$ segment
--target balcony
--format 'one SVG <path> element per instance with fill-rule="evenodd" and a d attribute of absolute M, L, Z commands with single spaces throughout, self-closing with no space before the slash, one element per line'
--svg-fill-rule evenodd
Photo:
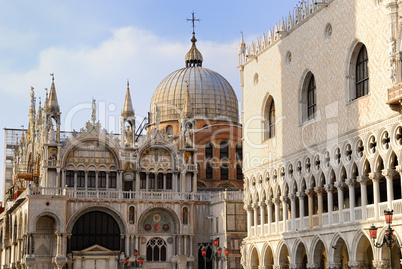
<path fill-rule="evenodd" d="M 65 198 L 73 200 L 77 200 L 116 201 L 130 200 L 147 201 L 156 200 L 175 201 L 179 200 L 188 201 L 203 201 L 210 202 L 212 196 L 216 194 L 216 192 L 191 193 L 171 192 L 156 192 L 134 191 L 125 191 L 103 190 L 78 190 L 62 188 L 29 187 L 31 188 L 26 189 L 23 195 L 27 195 L 28 198 L 43 197 L 45 196 L 55 198 Z"/>
<path fill-rule="evenodd" d="M 401 104 L 402 98 L 402 83 L 400 83 L 398 84 L 392 88 L 388 89 L 388 99 L 387 104 L 390 105 L 397 105 Z"/>

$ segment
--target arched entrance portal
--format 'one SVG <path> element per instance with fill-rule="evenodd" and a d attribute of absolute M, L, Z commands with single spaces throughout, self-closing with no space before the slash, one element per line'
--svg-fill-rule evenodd
<path fill-rule="evenodd" d="M 307 269 L 307 254 L 305 246 L 302 242 L 299 242 L 299 243 L 296 249 L 295 256 L 296 256 L 295 259 L 296 264 L 300 265 L 299 268 L 302 269 Z"/>
<path fill-rule="evenodd" d="M 212 261 L 211 257 L 212 255 L 212 251 L 210 246 L 206 246 L 207 250 L 206 256 L 206 260 L 202 255 L 201 249 L 202 250 L 205 246 L 201 246 L 198 250 L 198 269 L 212 269 Z"/>
<path fill-rule="evenodd" d="M 372 261 L 374 260 L 372 247 L 371 246 L 370 242 L 367 237 L 363 235 L 361 237 L 357 246 L 357 254 L 356 258 L 357 262 L 366 268 L 372 268 Z"/>
<path fill-rule="evenodd" d="M 35 251 L 34 253 L 37 258 L 36 259 L 41 265 L 44 269 L 50 268 L 54 268 L 52 263 L 52 259 L 56 254 L 56 238 L 55 234 L 57 230 L 57 224 L 54 218 L 50 216 L 42 216 L 37 220 L 36 225 L 36 233 L 34 237 L 35 247 Z"/>
<path fill-rule="evenodd" d="M 251 253 L 251 261 L 250 259 L 251 265 L 251 269 L 258 269 L 259 267 L 260 262 L 259 261 L 258 253 L 256 248 L 254 248 Z"/>
<path fill-rule="evenodd" d="M 343 268 L 345 268 L 348 266 L 349 258 L 348 250 L 345 241 L 341 238 L 339 238 L 335 246 L 333 247 L 334 251 L 334 263 L 337 264 Z"/>
<path fill-rule="evenodd" d="M 101 211 L 91 211 L 81 216 L 75 223 L 72 230 L 72 234 L 70 246 L 74 259 L 74 268 L 117 268 L 118 265 L 116 257 L 119 255 L 121 243 L 119 226 L 115 219 L 110 215 Z"/>

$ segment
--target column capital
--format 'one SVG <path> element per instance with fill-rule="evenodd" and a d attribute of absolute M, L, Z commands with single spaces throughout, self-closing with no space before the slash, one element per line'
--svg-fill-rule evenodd
<path fill-rule="evenodd" d="M 258 207 L 258 203 L 252 203 L 251 206 L 254 210 L 255 209 Z"/>
<path fill-rule="evenodd" d="M 381 173 L 377 172 L 371 172 L 373 173 L 369 173 L 369 177 L 373 182 L 375 181 L 379 181 L 381 179 L 382 175 Z"/>
<path fill-rule="evenodd" d="M 340 182 L 338 181 L 334 183 L 334 186 L 338 189 L 342 189 L 346 187 L 346 186 L 345 182 Z"/>
<path fill-rule="evenodd" d="M 397 174 L 399 174 L 393 169 L 386 169 L 382 170 L 382 175 L 387 178 L 391 178 L 391 180 L 393 176 Z"/>
<path fill-rule="evenodd" d="M 264 201 L 262 201 L 258 203 L 258 206 L 263 207 L 267 206 L 266 205 Z"/>
<path fill-rule="evenodd" d="M 306 196 L 305 192 L 301 191 L 297 192 L 296 194 L 299 198 L 300 199 L 304 199 L 305 194 Z"/>
<path fill-rule="evenodd" d="M 357 181 L 362 185 L 366 185 L 367 183 L 370 179 L 368 176 L 364 175 L 360 176 L 357 176 Z"/>
<path fill-rule="evenodd" d="M 327 262 L 327 264 L 326 264 L 328 269 L 342 269 L 342 263 L 333 263 L 333 262 L 331 263 Z"/>
<path fill-rule="evenodd" d="M 283 202 L 287 203 L 289 201 L 289 197 L 284 195 L 285 196 L 281 196 L 282 203 Z"/>
<path fill-rule="evenodd" d="M 281 201 L 280 198 L 275 198 L 274 201 L 275 204 L 278 205 L 279 205 Z"/>
<path fill-rule="evenodd" d="M 373 260 L 372 263 L 375 268 L 380 269 L 384 269 L 388 267 L 389 267 L 390 263 L 388 260 Z"/>
<path fill-rule="evenodd" d="M 272 200 L 266 200 L 266 202 L 265 202 L 267 206 L 272 206 L 273 204 Z"/>
<path fill-rule="evenodd" d="M 352 178 L 348 178 L 348 180 L 347 178 L 345 182 L 348 186 L 352 186 L 353 187 L 356 183 L 356 179 Z"/>
<path fill-rule="evenodd" d="M 314 190 L 312 189 L 306 189 L 305 192 L 306 195 L 310 197 L 314 195 Z"/>
<path fill-rule="evenodd" d="M 402 174 L 402 165 L 399 165 L 395 167 L 396 169 L 395 170 L 400 174 Z"/>
<path fill-rule="evenodd" d="M 332 193 L 334 189 L 334 188 L 333 184 L 327 184 L 323 187 L 325 187 L 325 189 L 328 193 L 331 192 Z"/>
<path fill-rule="evenodd" d="M 315 187 L 314 190 L 317 194 L 322 194 L 324 191 L 324 187 Z"/>
<path fill-rule="evenodd" d="M 296 194 L 295 193 L 291 193 L 289 196 L 289 198 L 292 202 L 293 201 L 296 199 Z"/>

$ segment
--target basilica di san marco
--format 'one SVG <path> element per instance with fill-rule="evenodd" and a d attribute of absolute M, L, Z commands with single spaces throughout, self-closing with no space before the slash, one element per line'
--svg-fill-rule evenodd
<path fill-rule="evenodd" d="M 98 119 L 98 103 L 92 99 L 92 114 L 88 112 L 86 123 L 79 131 L 61 130 L 61 108 L 58 101 L 69 93 L 56 91 L 56 77 L 52 74 L 50 92 L 43 104 L 37 101 L 34 87 L 26 97 L 30 107 L 15 107 L 28 113 L 27 128 L 5 128 L 3 203 L 0 209 L 0 265 L 2 269 L 85 269 L 89 268 L 200 269 L 401 269 L 402 229 L 402 27 L 402 0 L 301 0 L 291 12 L 252 42 L 242 32 L 237 54 L 240 86 L 242 90 L 240 114 L 238 99 L 230 83 L 218 73 L 204 67 L 204 57 L 197 47 L 193 12 L 193 30 L 187 54 L 183 50 L 184 66 L 163 79 L 154 92 L 147 117 L 143 122 L 136 120 L 129 84 L 113 94 L 120 94 L 123 106 L 118 134 L 105 130 Z"/>
<path fill-rule="evenodd" d="M 36 268 L 40 269 L 57 268 L 132 268 L 136 267 L 176 269 L 195 268 L 241 268 L 241 243 L 246 234 L 246 215 L 243 204 L 243 189 L 241 127 L 239 120 L 238 100 L 229 82 L 218 73 L 203 67 L 203 57 L 196 47 L 196 38 L 193 32 L 190 51 L 185 56 L 185 66 L 166 77 L 155 90 L 150 106 L 148 121 L 137 127 L 129 86 L 121 91 L 123 110 L 121 114 L 121 134 L 113 134 L 103 128 L 97 118 L 97 102 L 93 100 L 92 113 L 80 131 L 69 132 L 61 130 L 61 110 L 57 99 L 65 93 L 57 93 L 55 79 L 52 74 L 51 89 L 43 105 L 35 102 L 35 90 L 31 88 L 30 97 L 28 128 L 24 129 L 5 128 L 6 138 L 4 196 L 4 207 L 0 216 L 0 268 Z"/>

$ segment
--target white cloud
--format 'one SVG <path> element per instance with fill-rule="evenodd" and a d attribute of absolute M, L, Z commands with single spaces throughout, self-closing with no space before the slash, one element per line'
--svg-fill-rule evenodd
<path fill-rule="evenodd" d="M 62 121 L 69 110 L 82 102 L 91 102 L 92 96 L 98 101 L 104 101 L 108 104 L 113 103 L 117 108 L 112 114 L 119 115 L 124 101 L 126 79 L 129 79 L 133 102 L 137 114 L 146 115 L 153 92 L 161 81 L 170 73 L 185 66 L 184 61 L 185 55 L 191 46 L 190 42 L 184 43 L 174 42 L 159 37 L 149 32 L 132 27 L 127 27 L 111 30 L 111 37 L 94 47 L 79 47 L 75 48 L 57 47 L 44 48 L 39 54 L 37 63 L 31 70 L 24 72 L 7 72 L 0 77 L 0 94 L 11 96 L 13 105 L 0 108 L 0 113 L 15 110 L 15 120 L 21 120 L 23 123 L 17 122 L 15 126 L 26 123 L 28 107 L 16 107 L 15 104 L 19 104 L 18 100 L 24 100 L 24 105 L 29 102 L 29 90 L 31 85 L 35 87 L 37 96 L 41 96 L 43 101 L 45 87 L 50 88 L 50 78 L 47 74 L 54 73 L 58 97 L 62 112 Z M 237 41 L 230 44 L 218 44 L 207 41 L 199 41 L 198 47 L 204 58 L 204 67 L 211 69 L 220 73 L 231 83 L 240 98 L 240 90 L 238 85 L 237 56 Z M 73 119 L 78 121 L 79 126 L 72 124 L 77 128 L 90 118 L 90 110 L 84 112 Z M 7 71 L 7 68 L 0 63 L 0 68 Z"/>

